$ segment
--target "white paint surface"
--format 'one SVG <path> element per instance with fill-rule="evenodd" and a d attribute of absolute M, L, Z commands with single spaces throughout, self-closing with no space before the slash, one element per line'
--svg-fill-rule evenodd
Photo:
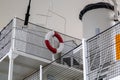
<path fill-rule="evenodd" d="M 111 79 L 108 80 L 120 80 L 120 76 L 117 76 Z"/>
<path fill-rule="evenodd" d="M 100 9 L 94 9 L 89 11 L 84 14 L 82 20 L 83 24 L 84 28 L 83 26 L 83 33 L 84 31 L 83 36 L 85 39 L 88 39 L 95 35 L 96 35 L 96 28 L 99 28 L 101 32 L 102 31 L 106 29 L 107 29 L 115 24 L 114 19 L 114 12 L 111 10 L 103 8 L 98 8 Z"/>

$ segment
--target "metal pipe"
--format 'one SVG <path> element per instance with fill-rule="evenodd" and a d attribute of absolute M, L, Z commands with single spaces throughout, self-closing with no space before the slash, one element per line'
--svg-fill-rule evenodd
<path fill-rule="evenodd" d="M 13 80 L 13 68 L 14 60 L 11 56 L 9 59 L 9 69 L 8 76 L 8 80 Z"/>
<path fill-rule="evenodd" d="M 112 0 L 112 1 L 114 4 L 114 8 L 115 14 L 114 21 L 118 21 L 118 11 L 117 6 L 118 8 L 117 1 L 116 0 Z"/>
<path fill-rule="evenodd" d="M 42 65 L 40 65 L 40 80 L 42 80 Z"/>

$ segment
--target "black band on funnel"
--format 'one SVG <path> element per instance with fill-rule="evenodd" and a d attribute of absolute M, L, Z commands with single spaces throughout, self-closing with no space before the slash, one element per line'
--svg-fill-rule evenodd
<path fill-rule="evenodd" d="M 102 8 L 111 9 L 109 10 L 114 10 L 114 6 L 108 3 L 102 2 L 98 2 L 100 3 L 90 4 L 84 7 L 84 9 L 80 12 L 79 17 L 80 20 L 82 20 L 83 15 L 88 11 L 95 9 Z"/>

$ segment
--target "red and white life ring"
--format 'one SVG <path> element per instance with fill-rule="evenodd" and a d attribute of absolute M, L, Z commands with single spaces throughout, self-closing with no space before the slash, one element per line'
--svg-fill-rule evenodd
<path fill-rule="evenodd" d="M 48 49 L 55 54 L 58 53 L 59 53 L 63 50 L 64 46 L 63 40 L 61 36 L 55 31 L 51 31 L 47 33 L 45 37 L 45 43 Z M 49 43 L 50 38 L 53 38 L 51 37 L 56 37 L 58 39 L 59 43 L 60 43 L 58 48 L 57 49 L 51 46 L 50 41 Z"/>

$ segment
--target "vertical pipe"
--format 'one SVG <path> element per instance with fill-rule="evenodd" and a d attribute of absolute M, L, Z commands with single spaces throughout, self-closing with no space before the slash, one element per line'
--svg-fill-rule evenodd
<path fill-rule="evenodd" d="M 40 65 L 40 74 L 39 77 L 40 75 L 40 80 L 42 80 L 42 65 Z"/>
<path fill-rule="evenodd" d="M 87 70 L 88 72 L 88 64 L 86 63 L 88 63 L 86 58 L 87 56 L 87 47 L 86 40 L 84 39 L 82 39 L 82 43 L 83 47 L 82 45 L 83 49 L 83 63 L 84 75 L 83 73 L 84 77 L 84 80 L 88 80 L 87 74 L 88 74 Z"/>
<path fill-rule="evenodd" d="M 8 80 L 13 80 L 13 68 L 14 60 L 11 55 L 9 58 L 9 69 L 8 76 Z M 12 53 L 11 52 L 11 54 L 12 54 Z"/>
<path fill-rule="evenodd" d="M 13 71 L 14 59 L 18 56 L 14 54 L 13 53 L 13 52 L 15 49 L 14 50 L 15 46 L 15 36 L 16 32 L 15 34 L 16 21 L 16 16 L 13 20 L 12 28 L 12 32 L 11 45 L 11 51 L 8 56 L 9 56 L 9 67 L 8 76 L 8 80 L 13 80 Z"/>
<path fill-rule="evenodd" d="M 52 55 L 52 61 L 56 60 L 55 59 L 55 55 L 53 53 Z"/>

